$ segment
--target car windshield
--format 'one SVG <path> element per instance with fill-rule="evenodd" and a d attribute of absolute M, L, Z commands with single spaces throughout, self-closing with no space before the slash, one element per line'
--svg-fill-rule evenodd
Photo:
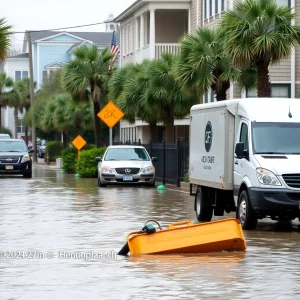
<path fill-rule="evenodd" d="M 105 157 L 105 161 L 112 160 L 136 160 L 149 161 L 150 159 L 145 149 L 141 148 L 111 148 L 107 150 Z"/>
<path fill-rule="evenodd" d="M 256 154 L 300 154 L 300 123 L 272 123 L 252 122 L 252 133 L 254 152 Z"/>
<path fill-rule="evenodd" d="M 0 141 L 0 152 L 27 152 L 27 148 L 25 143 L 21 141 Z"/>

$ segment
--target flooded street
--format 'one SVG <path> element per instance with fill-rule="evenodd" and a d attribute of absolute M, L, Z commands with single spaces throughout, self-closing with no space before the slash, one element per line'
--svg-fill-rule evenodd
<path fill-rule="evenodd" d="M 0 177 L 1 196 L 0 207 L 0 249 L 2 254 L 20 252 L 31 257 L 0 258 L 0 300 L 91 299 L 274 299 L 298 299 L 300 279 L 300 246 L 299 223 L 297 219 L 290 224 L 280 224 L 267 219 L 259 222 L 257 230 L 244 232 L 247 245 L 247 253 L 219 253 L 221 254 L 123 257 L 116 255 L 125 243 L 127 232 L 141 229 L 147 219 L 155 219 L 165 227 L 170 223 L 189 219 L 196 223 L 192 197 L 187 193 L 174 190 L 159 191 L 146 187 L 117 187 L 97 188 L 96 179 L 77 178 L 73 175 L 68 175 L 41 165 L 35 166 L 32 180 L 14 177 Z M 71 258 L 67 256 L 74 252 L 89 253 L 92 251 L 104 256 L 97 259 Z"/>

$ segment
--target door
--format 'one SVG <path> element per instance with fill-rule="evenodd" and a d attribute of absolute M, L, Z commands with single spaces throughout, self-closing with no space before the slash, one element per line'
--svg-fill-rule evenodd
<path fill-rule="evenodd" d="M 238 159 L 234 153 L 234 198 L 237 205 L 237 198 L 239 189 L 243 179 L 246 174 L 247 177 L 247 172 L 249 168 L 250 163 L 249 158 L 249 154 L 247 158 Z M 239 139 L 235 142 L 239 142 L 244 143 L 245 147 L 245 150 L 249 150 L 249 127 L 247 121 L 242 119 L 239 128 Z"/>

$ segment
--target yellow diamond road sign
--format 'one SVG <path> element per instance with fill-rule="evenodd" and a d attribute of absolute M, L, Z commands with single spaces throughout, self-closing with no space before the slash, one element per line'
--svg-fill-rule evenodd
<path fill-rule="evenodd" d="M 72 143 L 79 151 L 86 143 L 86 142 L 79 134 L 72 142 Z"/>
<path fill-rule="evenodd" d="M 124 115 L 124 113 L 111 101 L 108 102 L 108 103 L 97 115 L 108 127 L 112 128 Z"/>

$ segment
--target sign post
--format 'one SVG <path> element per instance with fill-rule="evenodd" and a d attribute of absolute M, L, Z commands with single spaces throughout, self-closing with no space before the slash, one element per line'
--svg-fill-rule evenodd
<path fill-rule="evenodd" d="M 72 144 L 77 148 L 78 152 L 78 158 L 80 154 L 80 150 L 84 147 L 87 142 L 79 135 L 72 141 Z"/>
<path fill-rule="evenodd" d="M 109 144 L 112 145 L 112 129 L 116 124 L 124 115 L 124 113 L 111 101 L 107 102 L 109 103 L 96 115 L 109 127 Z"/>

